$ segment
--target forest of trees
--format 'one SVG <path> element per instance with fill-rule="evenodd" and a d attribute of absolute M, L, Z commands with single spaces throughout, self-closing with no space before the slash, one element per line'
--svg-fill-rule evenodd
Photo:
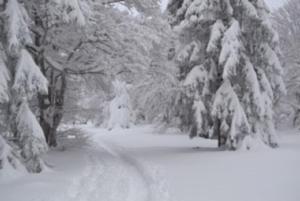
<path fill-rule="evenodd" d="M 0 113 L 0 169 L 11 167 L 37 173 L 43 171 L 45 165 L 40 156 L 50 148 L 57 146 L 57 135 L 62 124 L 80 124 L 89 122 L 112 129 L 115 125 L 126 129 L 132 124 L 158 124 L 162 127 L 177 127 L 192 137 L 204 137 L 218 140 L 218 146 L 228 150 L 235 150 L 245 146 L 248 150 L 258 142 L 274 148 L 279 146 L 276 136 L 276 128 L 282 121 L 276 114 L 285 115 L 284 119 L 292 119 L 295 127 L 300 120 L 299 61 L 300 35 L 300 0 L 290 0 L 281 8 L 271 13 L 263 0 L 170 0 L 166 11 L 162 12 L 159 0 L 0 0 Z"/>

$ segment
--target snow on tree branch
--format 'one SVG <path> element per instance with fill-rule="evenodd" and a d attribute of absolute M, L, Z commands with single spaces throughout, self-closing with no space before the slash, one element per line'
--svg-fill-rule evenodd
<path fill-rule="evenodd" d="M 41 72 L 39 67 L 36 65 L 33 59 L 29 53 L 28 54 L 27 50 L 23 49 L 22 51 L 21 49 L 20 57 L 17 64 L 16 69 L 16 73 L 13 88 L 15 90 L 20 94 L 27 95 L 30 99 L 33 94 L 39 93 L 43 93 L 43 94 L 47 93 L 48 89 L 48 82 L 47 80 Z"/>

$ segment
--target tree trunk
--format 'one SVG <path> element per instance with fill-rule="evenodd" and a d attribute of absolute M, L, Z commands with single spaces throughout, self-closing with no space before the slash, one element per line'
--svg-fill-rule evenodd
<path fill-rule="evenodd" d="M 54 148 L 57 144 L 57 139 L 56 141 L 57 133 L 57 128 L 58 128 L 63 117 L 64 103 L 64 98 L 66 86 L 66 78 L 64 73 L 54 76 L 53 72 L 50 77 L 50 85 L 48 91 L 48 95 L 44 96 L 39 96 L 40 118 L 40 123 L 45 135 L 46 140 L 49 146 Z"/>
<path fill-rule="evenodd" d="M 216 118 L 214 128 L 214 132 L 213 136 L 217 136 L 218 142 L 218 147 L 220 147 L 220 148 L 225 146 L 226 142 L 226 138 L 223 134 L 222 136 L 222 132 L 220 128 L 221 126 L 221 122 L 218 118 L 217 120 Z"/>
<path fill-rule="evenodd" d="M 297 126 L 297 122 L 299 117 L 300 111 L 299 109 L 297 109 L 294 116 L 293 121 L 293 127 L 296 127 Z"/>
<path fill-rule="evenodd" d="M 57 129 L 61 121 L 62 117 L 62 111 L 58 110 L 55 105 L 54 107 L 51 107 L 47 108 L 51 111 L 52 110 L 56 111 L 53 114 L 52 112 L 48 113 L 47 111 L 42 111 L 43 115 L 41 115 L 40 122 L 42 128 L 44 132 L 45 136 L 47 142 L 50 147 L 54 147 L 57 146 Z M 47 116 L 47 118 L 43 118 L 46 116 Z"/>
<path fill-rule="evenodd" d="M 56 137 L 57 129 L 61 121 L 63 116 L 64 96 L 66 85 L 66 81 L 65 72 L 57 71 L 49 67 L 45 62 L 44 48 L 42 47 L 45 45 L 47 34 L 47 32 L 45 32 L 40 35 L 36 33 L 34 39 L 35 47 L 40 50 L 36 54 L 32 54 L 36 63 L 40 68 L 41 71 L 48 81 L 49 86 L 48 87 L 48 94 L 44 95 L 38 94 L 38 100 L 40 116 L 39 121 L 44 133 L 47 142 L 50 147 L 54 147 L 57 146 L 57 142 Z M 40 27 L 44 27 L 43 22 L 37 14 L 34 19 L 35 26 Z"/>
<path fill-rule="evenodd" d="M 227 136 L 226 134 L 222 132 L 221 126 L 222 122 L 221 121 L 219 118 L 217 118 L 214 123 L 214 136 L 217 136 L 218 140 L 218 147 L 221 148 L 225 147 L 227 138 Z M 221 86 L 223 82 L 223 76 L 222 78 L 223 72 L 223 68 L 220 66 L 218 66 L 217 71 L 217 77 L 216 82 L 214 86 L 214 87 L 216 94 L 218 90 Z"/>

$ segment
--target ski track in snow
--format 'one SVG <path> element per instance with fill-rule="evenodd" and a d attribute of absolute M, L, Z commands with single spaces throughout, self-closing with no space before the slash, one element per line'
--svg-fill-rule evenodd
<path fill-rule="evenodd" d="M 161 175 L 160 169 L 141 160 L 135 158 L 126 153 L 126 150 L 117 145 L 106 142 L 94 136 L 94 137 L 90 139 L 89 147 L 86 148 L 87 156 L 87 164 L 83 172 L 80 176 L 73 179 L 68 191 L 64 197 L 58 200 L 71 201 L 141 201 L 166 201 L 170 200 L 167 188 L 167 184 Z"/>

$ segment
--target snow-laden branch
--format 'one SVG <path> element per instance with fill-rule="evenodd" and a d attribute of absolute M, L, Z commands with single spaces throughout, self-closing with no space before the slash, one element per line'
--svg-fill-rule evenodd
<path fill-rule="evenodd" d="M 51 58 L 46 56 L 45 59 L 46 63 L 50 65 L 50 67 L 57 71 L 62 73 L 64 70 L 64 68 L 58 63 Z"/>

